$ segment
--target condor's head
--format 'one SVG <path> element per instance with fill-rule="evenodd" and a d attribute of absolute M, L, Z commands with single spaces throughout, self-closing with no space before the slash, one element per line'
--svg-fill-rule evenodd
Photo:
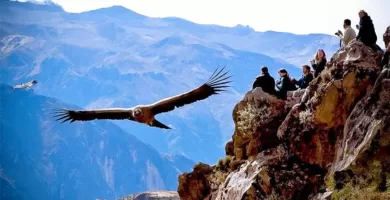
<path fill-rule="evenodd" d="M 132 117 L 137 121 L 142 119 L 144 115 L 142 109 L 138 108 L 135 108 L 132 112 Z"/>

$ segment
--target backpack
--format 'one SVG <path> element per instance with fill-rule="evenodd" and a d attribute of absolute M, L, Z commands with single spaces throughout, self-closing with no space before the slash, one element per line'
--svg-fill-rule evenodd
<path fill-rule="evenodd" d="M 384 34 L 383 35 L 383 39 L 385 43 L 386 47 L 385 45 L 385 49 L 390 42 L 390 26 L 388 26 Z"/>

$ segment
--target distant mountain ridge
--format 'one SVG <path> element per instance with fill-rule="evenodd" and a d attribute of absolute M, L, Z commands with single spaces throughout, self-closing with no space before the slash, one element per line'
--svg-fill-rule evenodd
<path fill-rule="evenodd" d="M 92 199 L 100 198 L 113 199 L 133 193 L 151 190 L 175 190 L 177 186 L 177 175 L 181 172 L 190 171 L 194 162 L 182 156 L 174 156 L 160 155 L 154 148 L 144 144 L 133 136 L 125 132 L 115 125 L 109 122 L 103 122 L 63 124 L 54 121 L 51 113 L 54 108 L 66 106 L 58 100 L 34 94 L 33 90 L 13 90 L 10 85 L 0 84 L 1 103 L 0 108 L 1 143 L 0 148 L 1 157 L 0 164 L 0 181 L 1 185 L 0 196 L 5 199 Z"/>
<path fill-rule="evenodd" d="M 306 35 L 272 31 L 259 32 L 248 26 L 244 26 L 239 24 L 233 28 L 214 25 L 197 24 L 187 20 L 176 17 L 156 18 L 148 17 L 128 9 L 122 6 L 113 6 L 106 8 L 102 8 L 77 14 L 71 14 L 72 17 L 77 16 L 82 18 L 98 17 L 98 19 L 108 19 L 118 21 L 140 27 L 145 27 L 162 29 L 179 30 L 188 34 L 193 35 L 199 38 L 206 38 L 210 41 L 228 45 L 233 48 L 240 50 L 264 54 L 275 58 L 279 58 L 299 66 L 306 64 L 311 60 L 314 54 L 317 49 L 322 49 L 329 54 L 329 58 L 338 48 L 339 42 L 339 38 L 332 35 L 320 34 L 310 34 Z M 58 5 L 59 11 L 64 10 Z M 99 18 L 104 16 L 107 18 Z M 55 6 L 54 4 L 48 6 Z"/>

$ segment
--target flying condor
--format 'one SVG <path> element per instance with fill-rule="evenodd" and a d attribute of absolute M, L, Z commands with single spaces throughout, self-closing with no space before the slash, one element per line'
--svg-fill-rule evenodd
<path fill-rule="evenodd" d="M 17 85 L 13 86 L 13 89 L 26 89 L 26 88 L 28 89 L 32 87 L 33 86 L 39 82 L 35 80 L 33 80 L 26 83 L 24 83 Z"/>
<path fill-rule="evenodd" d="M 229 86 L 231 76 L 227 76 L 228 72 L 224 72 L 224 67 L 220 70 L 217 68 L 211 76 L 208 81 L 199 87 L 188 92 L 164 99 L 149 105 L 140 105 L 130 108 L 115 108 L 91 110 L 70 110 L 62 109 L 55 112 L 56 121 L 62 120 L 62 123 L 68 121 L 71 123 L 75 121 L 84 121 L 108 119 L 111 120 L 123 120 L 125 119 L 134 121 L 145 124 L 149 126 L 167 129 L 171 128 L 155 119 L 155 115 L 162 113 L 171 111 L 178 107 L 193 103 L 197 101 L 203 100 L 215 94 L 225 91 Z"/>

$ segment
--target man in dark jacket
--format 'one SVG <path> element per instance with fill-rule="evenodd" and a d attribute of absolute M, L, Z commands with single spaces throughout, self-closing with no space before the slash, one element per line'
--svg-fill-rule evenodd
<path fill-rule="evenodd" d="M 357 29 L 359 29 L 359 32 L 356 39 L 359 40 L 368 46 L 374 47 L 377 41 L 377 37 L 376 35 L 374 26 L 372 20 L 368 14 L 363 10 L 362 9 L 359 13 L 360 21 L 359 25 L 356 26 Z"/>
<path fill-rule="evenodd" d="M 313 74 L 309 71 L 311 71 L 310 66 L 306 65 L 305 65 L 301 68 L 303 68 L 303 73 L 302 77 L 298 80 L 292 79 L 293 83 L 298 86 L 299 89 L 306 89 L 311 81 L 314 79 Z"/>
<path fill-rule="evenodd" d="M 276 86 L 278 90 L 276 92 L 276 96 L 281 99 L 286 100 L 287 98 L 287 91 L 291 91 L 296 90 L 296 88 L 294 84 L 288 75 L 288 72 L 284 69 L 280 69 L 279 71 L 280 79 L 277 83 Z"/>
<path fill-rule="evenodd" d="M 275 81 L 273 77 L 269 75 L 268 68 L 266 67 L 262 67 L 261 72 L 262 70 L 262 75 L 258 76 L 254 82 L 253 85 L 253 89 L 255 89 L 257 87 L 261 87 L 263 91 L 269 94 L 273 95 L 276 93 L 275 88 Z"/>

